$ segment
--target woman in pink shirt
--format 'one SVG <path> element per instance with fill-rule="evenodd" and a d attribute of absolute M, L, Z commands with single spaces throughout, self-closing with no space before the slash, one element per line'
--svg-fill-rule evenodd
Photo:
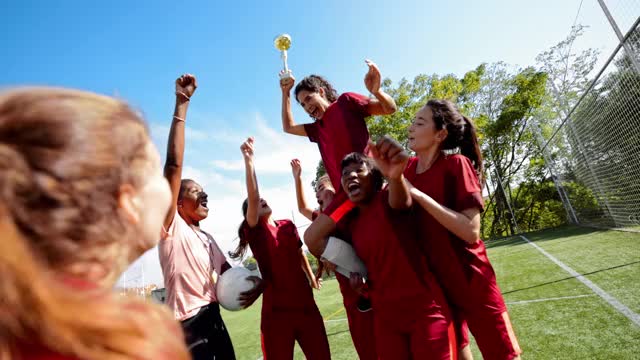
<path fill-rule="evenodd" d="M 219 276 L 230 267 L 224 255 L 210 234 L 201 229 L 200 222 L 206 218 L 209 212 L 207 195 L 199 184 L 192 180 L 181 178 L 182 174 L 185 142 L 185 121 L 190 99 L 197 87 L 194 75 L 186 74 L 176 80 L 176 103 L 169 135 L 164 175 L 169 183 L 172 195 L 171 205 L 164 222 L 164 230 L 162 239 L 159 244 L 159 254 L 167 295 L 166 302 L 173 311 L 175 318 L 181 321 L 193 359 L 235 359 L 234 349 L 219 310 L 215 290 L 216 283 Z M 248 306 L 254 302 L 262 291 L 260 277 L 251 277 L 257 286 L 240 296 L 244 306 Z"/>

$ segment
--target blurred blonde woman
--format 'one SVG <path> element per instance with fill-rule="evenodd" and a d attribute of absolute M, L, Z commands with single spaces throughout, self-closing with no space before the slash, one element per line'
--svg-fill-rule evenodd
<path fill-rule="evenodd" d="M 157 243 L 171 197 L 168 185 L 161 173 L 159 155 L 151 142 L 145 122 L 126 104 L 115 99 L 86 92 L 54 88 L 26 88 L 0 93 L 0 202 L 3 206 L 0 236 L 0 278 L 0 359 L 188 359 L 181 329 L 164 308 L 117 296 L 111 291 L 117 279 L 130 263 Z"/>

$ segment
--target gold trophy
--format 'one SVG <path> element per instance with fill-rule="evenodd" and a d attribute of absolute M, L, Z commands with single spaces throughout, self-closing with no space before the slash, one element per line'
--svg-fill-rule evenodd
<path fill-rule="evenodd" d="M 290 35 L 286 34 L 281 34 L 274 39 L 274 45 L 276 49 L 281 51 L 281 56 L 283 60 L 284 67 L 284 71 L 280 74 L 280 78 L 283 79 L 291 78 L 292 74 L 291 70 L 288 68 L 287 61 L 287 51 L 291 45 L 291 39 Z"/>

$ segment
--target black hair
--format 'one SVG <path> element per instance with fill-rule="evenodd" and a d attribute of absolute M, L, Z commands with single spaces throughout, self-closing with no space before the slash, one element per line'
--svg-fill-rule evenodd
<path fill-rule="evenodd" d="M 246 220 L 246 217 L 248 209 L 248 198 L 243 201 L 242 207 L 242 212 L 244 218 L 238 229 L 238 235 L 239 243 L 235 250 L 228 253 L 231 258 L 236 260 L 241 259 L 245 256 L 248 244 L 248 240 L 245 236 L 245 232 L 248 228 L 248 224 Z"/>
<path fill-rule="evenodd" d="M 319 93 L 321 88 L 324 90 L 324 94 L 327 100 L 331 103 L 337 100 L 338 96 L 337 91 L 333 87 L 324 77 L 317 75 L 309 75 L 301 80 L 296 86 L 294 91 L 296 99 L 297 100 L 300 92 L 305 90 L 311 92 Z"/>
<path fill-rule="evenodd" d="M 446 128 L 448 133 L 447 137 L 442 143 L 441 150 L 459 150 L 460 154 L 465 156 L 470 159 L 477 173 L 480 183 L 484 185 L 484 174 L 483 159 L 477 136 L 476 128 L 472 120 L 461 113 L 454 103 L 447 100 L 429 100 L 426 105 L 432 112 L 434 124 L 438 130 Z"/>
<path fill-rule="evenodd" d="M 371 173 L 373 178 L 373 186 L 375 191 L 381 190 L 384 183 L 384 178 L 381 172 L 375 165 L 372 159 L 371 159 L 362 153 L 356 152 L 352 152 L 344 157 L 341 162 L 341 170 L 347 166 L 351 164 L 362 164 L 366 165 L 368 169 Z"/>

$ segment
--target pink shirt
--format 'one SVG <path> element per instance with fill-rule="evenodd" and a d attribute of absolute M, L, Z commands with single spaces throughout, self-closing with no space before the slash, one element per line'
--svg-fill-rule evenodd
<path fill-rule="evenodd" d="M 221 267 L 227 260 L 215 241 L 210 241 L 204 233 L 197 231 L 189 226 L 176 211 L 172 223 L 163 235 L 163 239 L 159 243 L 159 258 L 162 269 L 167 296 L 165 301 L 173 311 L 176 320 L 184 320 L 197 314 L 201 307 L 217 301 L 215 293 L 216 280 L 221 272 Z"/>

